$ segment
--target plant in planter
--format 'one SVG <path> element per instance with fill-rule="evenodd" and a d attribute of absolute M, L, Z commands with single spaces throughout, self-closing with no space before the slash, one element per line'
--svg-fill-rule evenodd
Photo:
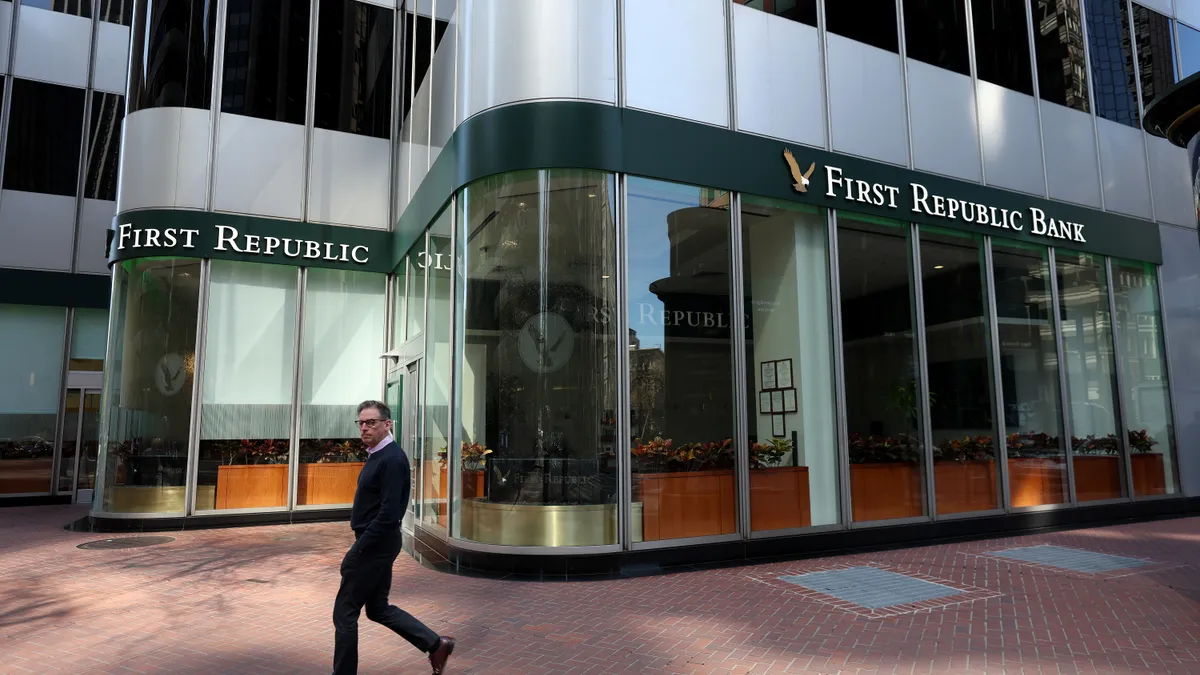
<path fill-rule="evenodd" d="M 1131 430 L 1128 431 L 1128 439 L 1130 447 L 1134 452 L 1141 453 L 1150 453 L 1158 443 L 1155 439 L 1149 436 L 1147 430 Z"/>
<path fill-rule="evenodd" d="M 919 461 L 919 443 L 915 437 L 907 434 L 900 434 L 895 437 L 873 435 L 864 437 L 857 433 L 851 433 L 849 441 L 849 458 L 851 464 L 890 463 L 900 462 L 915 463 Z"/>
<path fill-rule="evenodd" d="M 1133 453 L 1131 457 L 1131 465 L 1135 496 L 1157 495 L 1166 493 L 1166 475 L 1164 461 L 1164 454 L 1153 452 L 1154 448 L 1159 443 L 1144 430 L 1128 430 L 1128 440 Z"/>
<path fill-rule="evenodd" d="M 318 464 L 352 462 L 362 462 L 366 460 L 368 454 L 365 446 L 359 439 L 305 439 L 300 441 L 300 463 L 305 464 Z"/>
<path fill-rule="evenodd" d="M 643 503 L 643 535 L 645 540 L 670 539 L 736 532 L 734 496 L 733 445 L 731 437 L 719 441 L 676 444 L 672 440 L 657 437 L 647 442 L 635 439 L 630 450 L 633 462 L 635 500 Z"/>
<path fill-rule="evenodd" d="M 961 439 L 949 439 L 935 448 L 933 453 L 935 461 L 954 461 L 961 462 L 994 459 L 994 442 L 991 436 L 982 436 L 972 437 L 968 436 Z"/>
<path fill-rule="evenodd" d="M 783 438 L 772 438 L 766 442 L 751 442 L 749 456 L 751 469 L 762 469 L 777 466 L 785 455 L 792 450 L 791 441 Z"/>

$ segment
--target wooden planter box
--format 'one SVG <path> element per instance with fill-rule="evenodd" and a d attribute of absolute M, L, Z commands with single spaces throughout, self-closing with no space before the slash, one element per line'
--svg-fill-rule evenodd
<path fill-rule="evenodd" d="M 436 523 L 444 528 L 448 526 L 448 480 L 449 472 L 448 468 L 442 466 L 440 462 L 432 460 L 426 460 L 423 467 L 422 482 L 424 487 L 420 505 L 423 520 L 436 514 Z"/>
<path fill-rule="evenodd" d="M 923 500 L 921 486 L 921 477 L 919 465 L 914 463 L 897 462 L 893 463 L 867 463 L 850 465 L 850 474 L 853 521 L 859 522 L 923 516 Z"/>
<path fill-rule="evenodd" d="M 734 533 L 736 529 L 736 505 L 733 469 L 708 471 L 633 474 L 633 488 L 634 500 L 643 503 L 643 537 L 645 541 L 663 540 Z"/>
<path fill-rule="evenodd" d="M 808 466 L 755 469 L 750 470 L 750 490 L 751 528 L 755 531 L 776 530 L 811 526 L 810 492 Z"/>
<path fill-rule="evenodd" d="M 934 462 L 934 472 L 936 495 L 936 506 L 938 514 L 964 513 L 997 509 L 999 505 L 997 490 L 996 466 L 994 460 L 977 460 L 959 461 L 947 460 Z"/>
<path fill-rule="evenodd" d="M 365 462 L 333 462 L 329 463 L 305 463 L 299 465 L 297 488 L 297 505 L 308 505 L 351 504 L 354 499 L 359 475 Z"/>
<path fill-rule="evenodd" d="M 0 494 L 46 493 L 50 493 L 53 461 L 50 457 L 37 459 L 12 459 L 0 460 Z"/>
<path fill-rule="evenodd" d="M 262 464 L 260 465 L 222 465 L 218 467 L 215 509 L 226 509 L 278 507 L 287 505 L 289 464 Z"/>
<path fill-rule="evenodd" d="M 1009 458 L 1009 476 L 1012 507 L 1016 508 L 1052 504 L 1060 504 L 1065 502 L 1065 462 L 1061 459 L 1037 458 Z"/>
<path fill-rule="evenodd" d="M 461 473 L 462 499 L 478 499 L 483 498 L 485 494 L 484 487 L 484 470 L 466 470 Z"/>
<path fill-rule="evenodd" d="M 1166 494 L 1166 477 L 1163 454 L 1151 453 L 1136 453 L 1131 455 L 1132 465 L 1132 474 L 1135 496 L 1139 497 L 1145 496 Z"/>
<path fill-rule="evenodd" d="M 1073 457 L 1076 497 L 1079 502 L 1121 498 L 1123 494 L 1120 469 L 1120 457 L 1116 455 L 1078 455 Z"/>

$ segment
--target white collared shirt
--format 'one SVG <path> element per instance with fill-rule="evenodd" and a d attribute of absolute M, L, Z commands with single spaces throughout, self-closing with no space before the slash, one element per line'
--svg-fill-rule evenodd
<path fill-rule="evenodd" d="M 367 449 L 368 454 L 372 455 L 376 452 L 389 444 L 394 442 L 394 439 L 391 433 L 390 433 L 376 445 Z"/>

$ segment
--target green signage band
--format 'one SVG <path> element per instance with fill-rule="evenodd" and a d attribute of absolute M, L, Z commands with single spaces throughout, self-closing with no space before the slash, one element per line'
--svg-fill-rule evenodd
<path fill-rule="evenodd" d="M 586 102 L 533 102 L 490 110 L 465 121 L 449 139 L 396 226 L 393 256 L 397 262 L 459 189 L 479 179 L 501 173 L 531 169 L 570 168 L 602 170 L 726 190 L 895 219 L 1158 264 L 1163 261 L 1158 226 L 1150 221 L 977 184 L 730 130 L 645 112 Z"/>

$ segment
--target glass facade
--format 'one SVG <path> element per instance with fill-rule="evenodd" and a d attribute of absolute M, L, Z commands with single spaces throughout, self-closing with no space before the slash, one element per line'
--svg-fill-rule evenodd
<path fill-rule="evenodd" d="M 50 492 L 59 405 L 67 311 L 61 308 L 0 304 L 0 335 L 4 336 L 5 347 L 0 352 L 0 417 L 0 496 Z"/>

